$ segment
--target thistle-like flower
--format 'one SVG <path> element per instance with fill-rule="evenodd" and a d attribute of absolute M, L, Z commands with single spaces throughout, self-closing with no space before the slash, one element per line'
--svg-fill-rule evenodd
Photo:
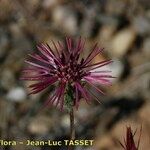
<path fill-rule="evenodd" d="M 76 42 L 70 38 L 66 38 L 63 44 L 59 42 L 57 44 L 52 41 L 53 49 L 47 44 L 41 44 L 37 46 L 39 54 L 29 54 L 29 58 L 25 62 L 32 66 L 23 70 L 23 74 L 21 79 L 26 80 L 37 81 L 28 87 L 32 89 L 30 94 L 35 94 L 43 90 L 52 85 L 56 85 L 54 90 L 47 100 L 45 102 L 46 105 L 50 104 L 60 108 L 62 110 L 64 109 L 64 105 L 70 107 L 74 107 L 78 108 L 81 97 L 85 99 L 88 104 L 91 100 L 91 96 L 96 97 L 93 92 L 86 88 L 87 83 L 88 84 L 100 93 L 104 94 L 102 90 L 98 88 L 95 84 L 111 85 L 110 78 L 114 78 L 110 74 L 111 71 L 107 70 L 100 70 L 100 68 L 111 63 L 113 60 L 106 60 L 102 61 L 92 64 L 92 60 L 99 54 L 103 52 L 103 49 L 99 48 L 97 44 L 95 44 L 92 50 L 86 58 L 81 58 L 80 55 L 84 48 L 85 41 L 80 38 Z"/>
<path fill-rule="evenodd" d="M 142 128 L 141 127 L 140 134 L 137 145 L 137 147 L 134 141 L 134 136 L 136 132 L 134 133 L 132 132 L 131 127 L 127 127 L 126 134 L 126 139 L 124 139 L 124 143 L 125 141 L 124 146 L 120 141 L 121 146 L 125 149 L 123 150 L 138 150 L 139 149 L 139 145 L 140 141 L 141 133 Z"/>

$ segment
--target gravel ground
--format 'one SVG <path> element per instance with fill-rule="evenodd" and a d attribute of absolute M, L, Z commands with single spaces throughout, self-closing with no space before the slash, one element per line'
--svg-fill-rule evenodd
<path fill-rule="evenodd" d="M 105 97 L 97 95 L 103 103 L 101 105 L 94 101 L 92 105 L 88 105 L 82 100 L 79 110 L 75 113 L 76 139 L 94 139 L 94 147 L 76 147 L 76 150 L 122 150 L 121 146 L 118 144 L 118 140 L 123 142 L 126 132 L 126 126 L 131 126 L 134 132 L 137 129 L 135 140 L 137 142 L 141 125 L 142 125 L 142 133 L 139 150 L 149 150 L 150 146 L 150 60 L 150 4 L 148 0 L 124 0 L 120 1 L 108 0 L 69 0 L 25 0 L 1 0 L 0 3 L 0 123 L 0 139 L 13 140 L 19 140 L 26 141 L 27 139 L 36 140 L 45 140 L 49 139 L 54 140 L 68 139 L 69 131 L 69 123 L 67 111 L 63 113 L 53 108 L 46 108 L 40 112 L 39 109 L 42 104 L 43 99 L 48 95 L 47 91 L 41 93 L 36 95 L 28 95 L 28 91 L 27 86 L 29 82 L 20 81 L 19 78 L 24 65 L 24 60 L 28 54 L 36 51 L 35 47 L 37 43 L 44 42 L 50 43 L 51 40 L 58 40 L 62 41 L 65 36 L 71 36 L 75 38 L 80 36 L 86 39 L 86 50 L 84 56 L 94 43 L 98 42 L 100 46 L 105 48 L 105 53 L 101 56 L 95 58 L 95 61 L 106 58 L 111 58 L 115 61 L 109 66 L 113 71 L 113 75 L 117 77 L 113 82 L 112 87 L 102 87 L 107 94 Z M 24 145 L 19 145 L 15 146 L 0 146 L 0 149 L 9 150 L 51 150 L 49 149 L 64 150 L 68 148 L 64 147 L 55 147 L 51 148 L 46 146 L 28 147 Z"/>

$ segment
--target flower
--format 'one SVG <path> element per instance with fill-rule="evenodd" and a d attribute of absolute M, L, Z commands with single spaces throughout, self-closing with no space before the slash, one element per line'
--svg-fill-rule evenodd
<path fill-rule="evenodd" d="M 132 127 L 127 127 L 126 134 L 126 140 L 124 140 L 125 144 L 124 145 L 121 143 L 120 142 L 121 146 L 125 149 L 123 150 L 138 150 L 139 148 L 139 146 L 141 134 L 142 127 L 140 131 L 140 136 L 139 137 L 137 147 L 134 141 L 134 136 L 136 132 L 133 134 L 131 128 Z"/>
<path fill-rule="evenodd" d="M 96 96 L 88 89 L 84 86 L 88 84 L 100 93 L 104 94 L 102 90 L 98 88 L 95 84 L 111 85 L 110 78 L 114 78 L 110 74 L 111 71 L 107 70 L 95 71 L 98 69 L 106 65 L 110 64 L 113 60 L 106 60 L 102 61 L 92 64 L 92 60 L 99 54 L 103 52 L 103 49 L 99 48 L 97 42 L 94 46 L 92 50 L 86 58 L 80 58 L 80 54 L 84 49 L 85 42 L 80 37 L 76 42 L 72 39 L 67 36 L 63 44 L 59 42 L 56 44 L 53 40 L 52 43 L 55 51 L 47 44 L 39 44 L 37 47 L 39 54 L 29 54 L 29 58 L 25 62 L 31 66 L 23 70 L 23 73 L 21 79 L 24 80 L 36 81 L 36 83 L 30 85 L 29 88 L 31 88 L 31 94 L 35 94 L 43 90 L 52 85 L 57 84 L 52 95 L 46 100 L 45 105 L 51 104 L 54 105 L 62 110 L 64 109 L 64 105 L 70 106 L 74 106 L 78 108 L 80 100 L 83 97 L 88 104 L 91 100 L 91 96 Z"/>

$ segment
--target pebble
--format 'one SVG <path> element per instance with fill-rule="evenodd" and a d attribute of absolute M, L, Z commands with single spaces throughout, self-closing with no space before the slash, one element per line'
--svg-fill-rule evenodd
<path fill-rule="evenodd" d="M 101 138 L 97 138 L 94 143 L 94 147 L 96 150 L 101 149 L 109 149 L 111 146 L 111 149 L 114 148 L 114 144 L 110 136 L 108 135 L 106 135 Z"/>
<path fill-rule="evenodd" d="M 64 115 L 61 120 L 61 125 L 66 128 L 69 128 L 70 124 L 69 115 Z"/>
<path fill-rule="evenodd" d="M 84 15 L 83 22 L 82 20 L 81 26 L 81 30 L 80 28 L 82 36 L 86 37 L 90 37 L 92 33 L 93 28 L 96 27 L 98 22 L 96 24 L 95 20 L 96 22 L 95 18 L 96 14 L 95 9 L 96 5 L 94 8 L 89 8 Z"/>
<path fill-rule="evenodd" d="M 127 28 L 120 31 L 120 32 L 115 35 L 112 39 L 111 46 L 111 54 L 116 57 L 119 58 L 123 57 L 127 52 L 134 42 L 135 38 L 136 38 L 136 34 L 134 30 L 130 28 Z"/>
<path fill-rule="evenodd" d="M 17 87 L 12 89 L 8 92 L 8 93 L 6 97 L 8 100 L 16 102 L 20 102 L 26 99 L 27 96 L 25 90 L 21 87 Z"/>
<path fill-rule="evenodd" d="M 14 75 L 10 69 L 8 68 L 7 68 L 3 70 L 2 71 L 0 75 L 0 80 L 1 78 L 0 82 L 0 86 L 1 85 L 3 89 L 8 90 L 9 90 L 13 87 L 15 83 L 15 79 Z"/>
<path fill-rule="evenodd" d="M 15 23 L 12 23 L 9 25 L 9 29 L 11 37 L 11 44 L 10 42 L 11 46 L 9 51 L 10 52 L 6 54 L 8 55 L 6 60 L 5 61 L 3 66 L 4 66 L 10 69 L 11 73 L 12 71 L 15 76 L 16 74 L 14 73 L 18 73 L 18 70 L 19 72 L 21 68 L 25 57 L 28 54 L 26 53 L 31 53 L 32 51 L 31 46 L 31 42 L 23 32 L 21 26 L 20 28 L 19 24 Z"/>
<path fill-rule="evenodd" d="M 3 28 L 0 28 L 0 57 L 1 59 L 6 52 L 6 50 L 9 44 L 9 41 L 7 33 Z"/>
<path fill-rule="evenodd" d="M 43 7 L 47 9 L 52 8 L 58 4 L 60 2 L 57 0 L 43 0 L 42 5 Z"/>
<path fill-rule="evenodd" d="M 145 39 L 143 45 L 143 53 L 144 51 L 145 56 L 150 58 L 150 36 L 149 38 Z"/>
<path fill-rule="evenodd" d="M 12 2 L 11 4 L 9 0 L 0 0 L 0 22 L 6 21 L 10 19 L 10 17 L 12 14 L 11 15 L 12 7 Z"/>
<path fill-rule="evenodd" d="M 138 16 L 134 18 L 133 23 L 134 27 L 137 32 L 138 33 L 142 35 L 145 34 L 150 34 L 150 20 L 147 20 L 149 19 L 143 16 Z"/>
<path fill-rule="evenodd" d="M 38 8 L 41 2 L 39 1 L 41 0 L 26 0 L 26 2 L 29 8 L 30 5 L 32 7 L 32 11 L 33 11 L 37 10 L 35 9 Z"/>
<path fill-rule="evenodd" d="M 43 134 L 47 134 L 50 128 L 51 128 L 51 123 L 52 125 L 51 120 L 52 119 L 48 116 L 38 116 L 34 118 L 30 121 L 30 122 L 28 126 L 28 129 L 30 133 L 35 134 L 39 134 L 39 135 Z"/>
<path fill-rule="evenodd" d="M 122 62 L 118 60 L 115 60 L 114 58 L 113 63 L 109 64 L 108 66 L 109 70 L 112 70 L 112 73 L 111 73 L 113 77 L 117 77 L 116 78 L 112 80 L 114 82 L 118 80 L 119 80 L 119 79 L 121 76 L 124 70 L 124 66 Z"/>
<path fill-rule="evenodd" d="M 108 1 L 108 4 L 106 6 L 107 13 L 112 14 L 120 15 L 121 14 L 126 10 L 126 5 L 125 1 Z M 115 9 L 116 8 L 118 9 Z"/>
<path fill-rule="evenodd" d="M 144 108 L 140 108 L 142 109 L 138 112 L 140 117 L 142 120 L 142 122 L 145 122 L 150 128 L 150 118 L 146 116 L 149 116 L 150 114 L 150 102 L 146 104 L 142 107 Z M 149 130 L 150 130 L 150 129 L 149 128 Z"/>
<path fill-rule="evenodd" d="M 101 29 L 99 36 L 99 37 L 102 41 L 103 43 L 109 41 L 112 37 L 116 29 L 116 26 L 114 25 L 104 25 Z"/>
<path fill-rule="evenodd" d="M 52 14 L 53 21 L 56 26 L 57 27 L 61 29 L 59 30 L 64 30 L 65 33 L 71 34 L 71 35 L 76 33 L 77 31 L 77 21 L 75 15 L 72 11 L 67 8 L 61 6 L 57 6 L 54 10 Z"/>
<path fill-rule="evenodd" d="M 111 74 L 113 77 L 117 77 L 115 78 L 109 79 L 112 81 L 110 82 L 114 82 L 118 81 L 122 74 L 124 70 L 124 66 L 122 62 L 114 58 L 114 60 L 112 57 L 113 62 L 109 64 L 102 67 L 98 68 L 92 71 L 99 71 L 108 70 L 113 72 L 110 72 L 110 76 Z"/>
<path fill-rule="evenodd" d="M 28 52 L 31 48 L 31 44 L 29 40 L 23 32 L 23 31 L 19 24 L 15 23 L 11 23 L 9 26 L 10 33 L 12 37 L 12 46 L 16 49 L 17 49 L 18 54 L 23 55 Z"/>

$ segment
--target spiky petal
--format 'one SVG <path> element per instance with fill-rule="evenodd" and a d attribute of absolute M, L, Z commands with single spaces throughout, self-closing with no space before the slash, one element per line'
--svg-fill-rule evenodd
<path fill-rule="evenodd" d="M 126 139 L 124 139 L 124 143 L 123 145 L 120 141 L 121 146 L 125 149 L 123 150 L 138 150 L 139 148 L 139 146 L 141 134 L 142 127 L 140 131 L 140 136 L 139 137 L 137 147 L 134 140 L 134 136 L 136 132 L 134 134 L 132 131 L 130 125 L 128 128 L 127 126 L 126 133 Z"/>
<path fill-rule="evenodd" d="M 62 109 L 65 103 L 65 94 L 71 89 L 73 94 L 72 97 L 72 104 L 78 108 L 80 100 L 83 97 L 88 104 L 91 100 L 91 98 L 94 94 L 88 90 L 83 82 L 88 84 L 92 87 L 97 91 L 103 94 L 105 93 L 94 84 L 111 85 L 110 78 L 114 78 L 111 75 L 111 70 L 94 71 L 106 65 L 110 64 L 113 60 L 108 60 L 102 61 L 92 64 L 92 60 L 104 50 L 99 48 L 97 43 L 93 48 L 91 52 L 86 58 L 80 58 L 80 54 L 84 49 L 85 42 L 80 37 L 76 42 L 67 36 L 64 43 L 59 42 L 56 44 L 53 40 L 52 43 L 55 51 L 47 44 L 39 44 L 37 47 L 39 54 L 29 54 L 28 58 L 25 62 L 31 66 L 23 70 L 23 74 L 21 79 L 26 80 L 35 81 L 37 82 L 29 86 L 31 90 L 30 94 L 35 94 L 42 91 L 46 88 L 52 85 L 56 85 L 55 90 L 51 96 L 47 99 L 45 104 L 52 104 Z M 71 87 L 68 91 L 67 87 Z"/>

